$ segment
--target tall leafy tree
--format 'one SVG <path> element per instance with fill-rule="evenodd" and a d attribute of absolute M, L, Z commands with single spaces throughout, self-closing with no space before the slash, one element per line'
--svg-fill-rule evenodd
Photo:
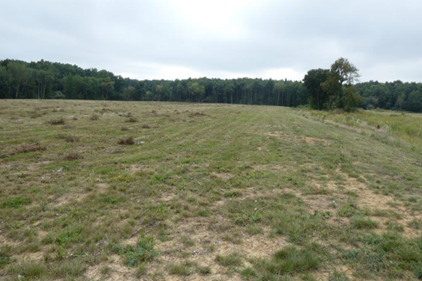
<path fill-rule="evenodd" d="M 13 85 L 15 88 L 15 98 L 17 99 L 19 96 L 20 91 L 23 92 L 25 87 L 29 80 L 31 76 L 31 69 L 28 68 L 26 64 L 19 62 L 10 62 L 7 67 L 10 74 L 10 77 L 11 81 L 10 85 Z"/>
<path fill-rule="evenodd" d="M 315 69 L 308 71 L 303 80 L 304 85 L 308 93 L 308 97 L 311 108 L 320 110 L 325 108 L 327 103 L 329 99 L 328 92 L 323 89 L 322 84 L 327 81 L 327 79 L 329 76 L 329 71 L 324 69 Z"/>

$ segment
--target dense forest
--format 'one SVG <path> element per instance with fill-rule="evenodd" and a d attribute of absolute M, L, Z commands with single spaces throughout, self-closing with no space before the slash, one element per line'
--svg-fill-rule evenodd
<path fill-rule="evenodd" d="M 0 99 L 67 99 L 161 101 L 227 103 L 288 106 L 293 107 L 307 104 L 313 100 L 308 88 L 300 81 L 243 78 L 233 79 L 213 79 L 207 78 L 175 80 L 138 80 L 121 77 L 105 70 L 89 69 L 83 69 L 75 65 L 49 62 L 43 60 L 36 62 L 26 62 L 7 59 L 0 61 Z M 404 83 L 400 81 L 382 83 L 374 81 L 353 84 L 353 96 L 359 96 L 356 100 L 357 106 L 367 109 L 378 108 L 418 112 L 422 112 L 422 83 Z M 327 81 L 327 89 L 331 85 Z M 321 76 L 326 75 L 321 71 Z"/>

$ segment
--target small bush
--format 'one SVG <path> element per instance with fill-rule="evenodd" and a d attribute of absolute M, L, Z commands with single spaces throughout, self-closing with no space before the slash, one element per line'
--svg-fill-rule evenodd
<path fill-rule="evenodd" d="M 132 137 L 127 137 L 129 138 L 124 138 L 119 140 L 118 143 L 120 145 L 134 145 L 135 143 L 134 138 Z"/>
<path fill-rule="evenodd" d="M 66 123 L 64 119 L 62 118 L 58 118 L 60 119 L 54 119 L 49 121 L 48 123 L 51 125 L 64 125 Z"/>

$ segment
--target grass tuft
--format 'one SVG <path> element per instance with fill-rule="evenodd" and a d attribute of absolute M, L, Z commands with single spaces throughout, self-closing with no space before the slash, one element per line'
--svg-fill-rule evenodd
<path fill-rule="evenodd" d="M 134 145 L 135 143 L 134 138 L 132 137 L 129 137 L 121 139 L 118 141 L 119 146 L 120 145 Z"/>

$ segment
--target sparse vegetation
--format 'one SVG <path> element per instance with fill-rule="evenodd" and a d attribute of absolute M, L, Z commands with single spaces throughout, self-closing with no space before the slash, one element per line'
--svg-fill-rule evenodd
<path fill-rule="evenodd" d="M 126 279 L 165 280 L 189 278 L 216 280 L 234 279 L 257 280 L 420 280 L 422 264 L 422 209 L 421 205 L 422 163 L 421 136 L 415 128 L 406 129 L 407 123 L 419 126 L 421 117 L 415 114 L 392 116 L 390 112 L 382 111 L 355 112 L 351 114 L 258 106 L 95 101 L 1 101 L 0 140 L 0 280 L 107 280 Z M 50 120 L 66 120 L 65 126 L 50 126 Z M 88 117 L 94 112 L 102 115 L 95 123 Z M 132 115 L 138 116 L 139 122 L 125 123 Z M 32 119 L 30 112 L 48 112 Z"/>

